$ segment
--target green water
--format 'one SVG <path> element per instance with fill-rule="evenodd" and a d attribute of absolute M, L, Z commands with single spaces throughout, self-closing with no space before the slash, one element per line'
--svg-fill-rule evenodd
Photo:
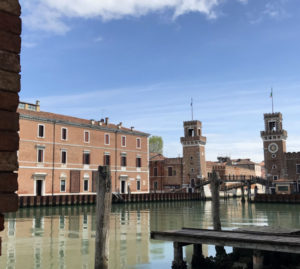
<path fill-rule="evenodd" d="M 0 257 L 0 268 L 51 268 L 55 269 L 72 268 L 93 268 L 95 225 L 95 206 L 73 206 L 71 207 L 37 208 L 21 209 L 15 214 L 6 215 L 5 231 L 0 233 L 2 240 L 2 257 Z M 110 268 L 153 268 L 157 269 L 164 268 L 171 268 L 173 250 L 172 243 L 150 240 L 150 231 L 173 229 L 184 227 L 212 228 L 211 202 L 184 201 L 184 202 L 151 203 L 118 205 L 113 205 L 110 220 Z M 221 214 L 222 228 L 227 229 L 260 225 L 278 226 L 290 228 L 300 228 L 300 205 L 276 204 L 243 204 L 238 200 L 221 201 Z M 184 250 L 185 259 L 189 262 L 192 254 L 192 248 L 187 246 Z M 204 254 L 213 255 L 214 247 L 204 246 Z"/>

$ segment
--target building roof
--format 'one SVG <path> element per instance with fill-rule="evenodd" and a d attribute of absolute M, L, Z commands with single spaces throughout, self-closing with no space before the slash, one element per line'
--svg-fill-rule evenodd
<path fill-rule="evenodd" d="M 162 155 L 163 154 L 157 153 L 152 153 L 154 152 L 150 153 L 150 161 L 159 161 L 167 159 L 167 158 Z"/>
<path fill-rule="evenodd" d="M 108 123 L 107 125 L 104 121 L 98 121 L 90 120 L 69 116 L 53 113 L 41 111 L 35 111 L 24 109 L 19 108 L 17 113 L 20 113 L 20 119 L 24 119 L 40 121 L 49 122 L 55 122 L 59 124 L 73 125 L 74 126 L 95 129 L 104 130 L 109 132 L 113 132 L 117 131 L 123 133 L 144 136 L 149 136 L 150 134 L 134 130 L 130 128 L 126 128 L 120 125 L 112 124 Z"/>

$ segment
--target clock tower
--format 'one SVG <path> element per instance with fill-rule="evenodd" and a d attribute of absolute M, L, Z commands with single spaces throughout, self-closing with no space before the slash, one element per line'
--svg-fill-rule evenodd
<path fill-rule="evenodd" d="M 265 130 L 261 132 L 261 136 L 263 140 L 264 152 L 264 158 L 267 178 L 272 180 L 273 182 L 277 180 L 286 178 L 287 174 L 285 162 L 286 144 L 287 135 L 287 131 L 283 129 L 282 124 L 282 113 L 270 113 L 268 114 L 264 114 Z"/>

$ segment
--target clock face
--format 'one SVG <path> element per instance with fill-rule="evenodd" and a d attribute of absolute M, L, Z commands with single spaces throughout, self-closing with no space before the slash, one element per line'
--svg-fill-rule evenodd
<path fill-rule="evenodd" d="M 272 143 L 268 146 L 268 150 L 269 152 L 274 154 L 275 153 L 278 151 L 278 145 L 276 143 Z"/>

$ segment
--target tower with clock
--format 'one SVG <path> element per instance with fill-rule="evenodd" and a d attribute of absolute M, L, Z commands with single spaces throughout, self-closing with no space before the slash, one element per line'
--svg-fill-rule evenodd
<path fill-rule="evenodd" d="M 270 113 L 268 114 L 264 114 L 265 130 L 261 132 L 261 136 L 263 140 L 265 165 L 267 178 L 272 180 L 274 182 L 279 179 L 284 179 L 287 175 L 285 158 L 286 148 L 287 131 L 283 129 L 282 122 L 282 113 Z"/>

